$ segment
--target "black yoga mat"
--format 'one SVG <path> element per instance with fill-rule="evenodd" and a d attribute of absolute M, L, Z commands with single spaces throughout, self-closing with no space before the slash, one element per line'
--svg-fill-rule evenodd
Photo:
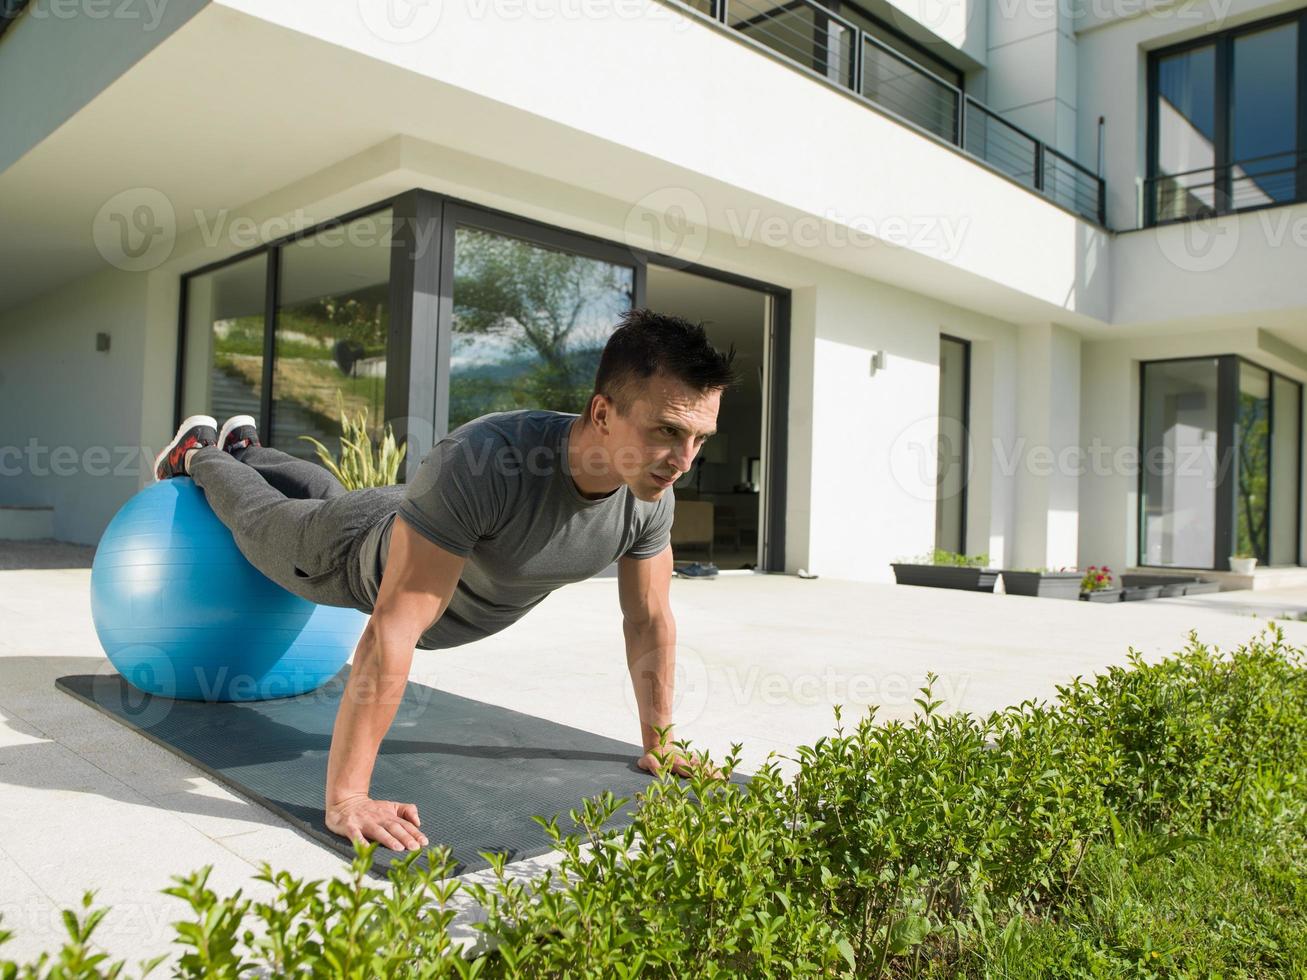
<path fill-rule="evenodd" d="M 641 747 L 410 682 L 393 724 L 381 746 L 372 781 L 373 797 L 416 803 L 430 844 L 450 846 L 460 874 L 488 867 L 478 851 L 507 853 L 511 862 L 549 853 L 549 837 L 530 817 L 558 817 L 561 831 L 576 829 L 567 812 L 587 797 L 610 791 L 629 800 L 607 826 L 629 825 L 635 794 L 649 786 L 653 777 L 636 766 Z M 349 666 L 321 689 L 295 697 L 253 702 L 195 702 L 156 697 L 137 691 L 116 674 L 72 675 L 58 678 L 56 686 L 162 745 L 242 795 L 267 807 L 302 831 L 349 857 L 352 845 L 325 829 L 322 802 L 332 726 Z M 383 875 L 398 853 L 377 847 L 373 871 Z"/>

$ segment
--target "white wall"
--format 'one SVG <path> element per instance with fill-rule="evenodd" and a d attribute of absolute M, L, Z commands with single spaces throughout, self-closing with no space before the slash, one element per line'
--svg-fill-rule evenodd
<path fill-rule="evenodd" d="M 857 580 L 891 581 L 890 562 L 927 552 L 935 545 L 935 439 L 938 428 L 939 334 L 945 333 L 973 341 L 971 444 L 973 465 L 968 485 L 967 551 L 988 551 L 1011 536 L 1010 480 L 995 463 L 995 439 L 1006 435 L 1013 388 L 1003 382 L 1010 374 L 1016 328 L 882 283 L 828 272 L 816 286 L 810 530 L 807 561 L 791 560 L 820 573 Z M 870 357 L 877 349 L 886 351 L 886 368 L 870 375 Z"/>
<path fill-rule="evenodd" d="M 1011 568 L 1076 567 L 1078 560 L 1078 476 L 1071 467 L 1080 443 L 1080 337 L 1056 324 L 1024 328 L 1018 339 L 1017 437 L 1006 458 L 1006 466 L 1014 472 L 1016 501 L 1015 541 L 1010 558 Z"/>
<path fill-rule="evenodd" d="M 92 544 L 118 508 L 139 487 L 153 460 L 139 444 L 142 403 L 165 395 L 171 416 L 172 372 L 145 373 L 146 282 L 142 276 L 110 271 L 72 285 L 27 306 L 0 316 L 0 504 L 54 507 L 54 535 L 62 540 Z M 111 335 L 109 352 L 97 352 L 94 345 L 99 331 Z"/>

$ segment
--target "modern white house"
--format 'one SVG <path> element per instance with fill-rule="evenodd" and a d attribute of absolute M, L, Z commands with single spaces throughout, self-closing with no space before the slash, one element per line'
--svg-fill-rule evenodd
<path fill-rule="evenodd" d="M 1307 6 L 1253 0 L 4 0 L 0 31 L 0 533 L 93 543 L 120 505 L 149 479 L 150 459 L 186 413 L 251 411 L 272 445 L 309 455 L 303 434 L 329 440 L 340 402 L 408 439 L 410 467 L 441 434 L 478 414 L 526 405 L 576 411 L 618 312 L 641 305 L 704 322 L 715 344 L 735 346 L 742 384 L 724 399 L 718 434 L 677 489 L 677 557 L 710 554 L 719 565 L 886 581 L 892 561 L 934 549 L 987 554 L 997 567 L 1190 568 L 1242 586 L 1304 581 L 1303 384 L 1307 379 Z M 1255 578 L 1229 575 L 1231 555 L 1256 556 Z"/>

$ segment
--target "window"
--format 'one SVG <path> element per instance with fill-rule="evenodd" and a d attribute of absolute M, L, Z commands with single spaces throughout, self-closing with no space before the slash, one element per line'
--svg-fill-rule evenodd
<path fill-rule="evenodd" d="M 1144 365 L 1142 406 L 1143 418 L 1141 521 L 1141 564 L 1204 568 L 1215 568 L 1218 401 L 1218 359 L 1206 359 L 1149 363 Z"/>
<path fill-rule="evenodd" d="M 1260 565 L 1300 564 L 1300 517 L 1302 506 L 1302 385 L 1233 355 L 1143 363 L 1141 377 L 1140 565 L 1226 569 L 1231 555 L 1256 556 Z"/>
<path fill-rule="evenodd" d="M 339 404 L 353 416 L 366 409 L 372 434 L 379 434 L 386 420 L 385 387 L 390 298 L 391 210 L 383 210 L 326 225 L 310 233 L 183 277 L 184 315 L 180 339 L 182 364 L 176 409 L 178 420 L 194 413 L 210 414 L 220 422 L 233 415 L 248 414 L 257 419 L 264 443 L 301 457 L 316 458 L 311 445 L 299 436 L 313 436 L 336 452 L 340 430 Z"/>
<path fill-rule="evenodd" d="M 580 413 L 587 405 L 602 351 L 620 314 L 632 306 L 634 291 L 634 268 L 546 247 L 479 228 L 459 226 L 455 233 L 453 300 L 454 311 L 449 374 L 449 430 L 486 413 L 531 408 Z"/>
<path fill-rule="evenodd" d="M 282 451 L 306 458 L 317 458 L 311 443 L 300 437 L 311 436 L 336 452 L 340 428 L 340 404 L 352 418 L 365 411 L 374 439 L 384 429 L 387 338 L 389 329 L 389 272 L 392 217 L 388 210 L 369 214 L 294 241 L 280 248 L 271 419 L 264 441 Z"/>
<path fill-rule="evenodd" d="M 1293 202 L 1305 197 L 1301 169 L 1307 133 L 1299 121 L 1303 106 L 1301 54 L 1305 14 L 1298 12 L 1290 17 L 1262 22 L 1204 40 L 1156 52 L 1150 57 L 1150 140 L 1146 203 L 1150 224 Z"/>
<path fill-rule="evenodd" d="M 261 253 L 186 279 L 183 345 L 187 356 L 178 408 L 179 419 L 194 414 L 208 414 L 221 421 L 238 414 L 260 415 L 264 367 L 267 254 Z"/>
<path fill-rule="evenodd" d="M 1273 376 L 1270 455 L 1275 462 L 1271 470 L 1269 498 L 1270 515 L 1269 564 L 1276 565 L 1301 563 L 1302 557 L 1299 551 L 1302 484 L 1302 386 L 1282 376 Z"/>
<path fill-rule="evenodd" d="M 298 437 L 309 434 L 336 451 L 339 428 L 337 393 L 352 414 L 367 409 L 374 439 L 387 420 L 408 452 L 402 479 L 415 470 L 436 439 L 466 421 L 491 412 L 529 407 L 579 413 L 587 404 L 603 348 L 624 311 L 646 303 L 650 264 L 684 267 L 684 262 L 635 250 L 627 245 L 543 224 L 416 189 L 182 275 L 174 426 L 189 414 L 254 414 L 268 444 L 313 460 L 312 446 Z M 772 572 L 784 569 L 786 428 L 765 424 L 758 444 L 736 446 L 735 462 L 746 466 L 744 482 L 765 487 L 757 525 L 763 529 L 761 567 Z M 696 267 L 688 278 L 722 280 L 766 296 L 770 319 L 759 361 L 770 364 L 762 418 L 785 417 L 790 305 L 786 289 Z"/>
<path fill-rule="evenodd" d="M 1235 554 L 1256 557 L 1261 564 L 1268 564 L 1270 452 L 1270 413 L 1271 385 L 1269 371 L 1242 362 L 1239 366 L 1239 390 L 1236 437 L 1237 456 L 1236 519 Z"/>
<path fill-rule="evenodd" d="M 936 548 L 961 553 L 966 550 L 966 486 L 968 471 L 969 377 L 970 343 L 942 335 L 940 340 L 939 397 L 937 451 Z"/>

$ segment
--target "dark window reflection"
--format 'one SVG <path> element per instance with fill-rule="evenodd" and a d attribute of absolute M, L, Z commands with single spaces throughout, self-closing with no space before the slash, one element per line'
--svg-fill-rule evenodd
<path fill-rule="evenodd" d="M 1297 24 L 1286 25 L 1236 37 L 1233 44 L 1233 69 L 1230 102 L 1231 157 L 1234 163 L 1230 191 L 1234 208 L 1252 207 L 1293 200 L 1295 196 L 1295 175 L 1294 171 L 1297 115 Z"/>

